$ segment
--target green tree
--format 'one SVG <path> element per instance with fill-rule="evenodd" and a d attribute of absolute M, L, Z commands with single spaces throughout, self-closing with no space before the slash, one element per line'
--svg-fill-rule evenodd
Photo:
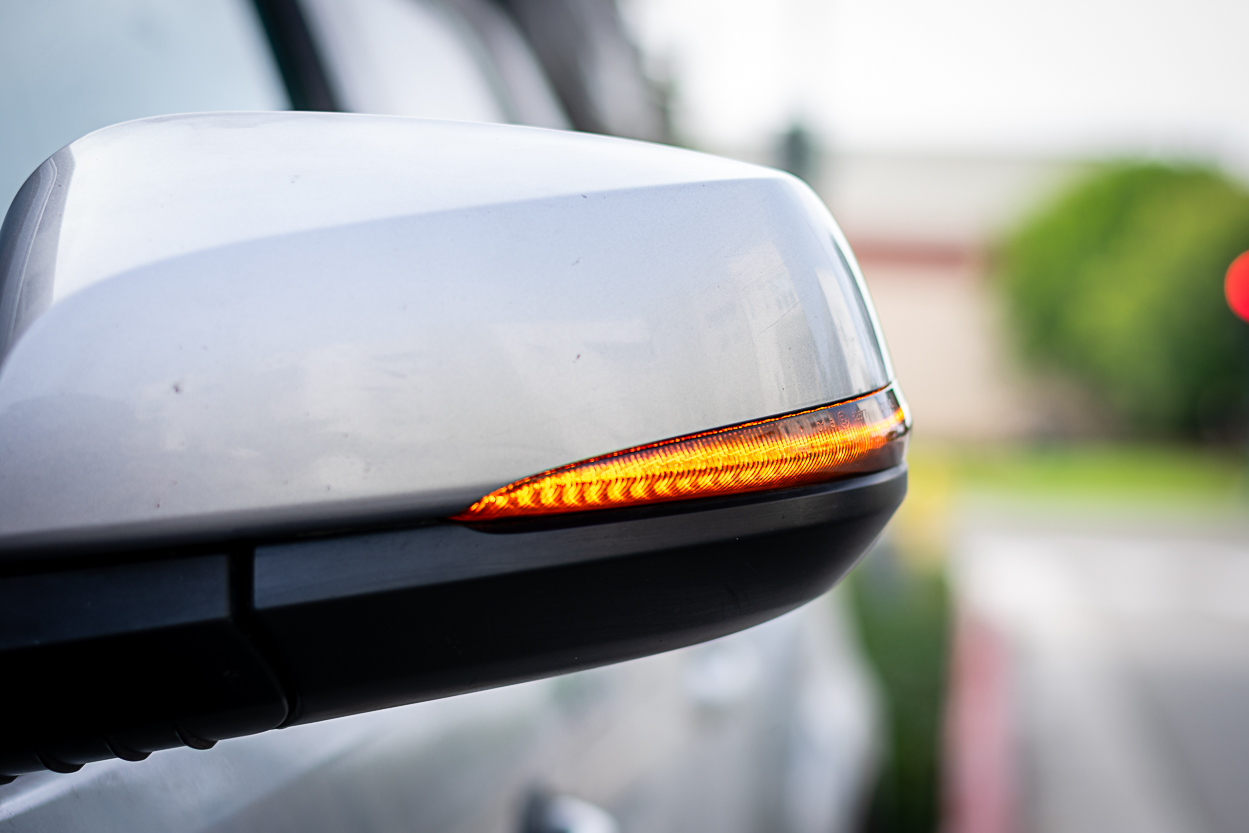
<path fill-rule="evenodd" d="M 1249 343 L 1246 326 L 1228 311 L 1221 288 L 1225 270 L 1235 256 L 1249 248 L 1249 193 L 1212 169 L 1154 164 L 1119 164 L 1096 171 L 1025 223 L 1003 246 L 999 270 L 1016 330 L 1025 353 L 1040 364 L 1067 372 L 1084 382 L 1131 427 L 1148 434 L 1190 437 L 1223 433 L 1242 423 L 1249 383 Z"/>
<path fill-rule="evenodd" d="M 885 708 L 884 757 L 881 774 L 867 808 L 866 833 L 933 833 L 941 827 L 941 749 L 949 635 L 949 599 L 943 573 L 908 567 L 889 543 L 878 544 L 848 582 L 853 611 L 866 653 L 880 680 Z"/>

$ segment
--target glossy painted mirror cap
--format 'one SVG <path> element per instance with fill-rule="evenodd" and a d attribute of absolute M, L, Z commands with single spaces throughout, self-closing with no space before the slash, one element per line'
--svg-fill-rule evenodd
<path fill-rule="evenodd" d="M 163 117 L 108 127 L 67 146 L 34 174 L 6 218 L 0 281 L 0 557 L 8 551 L 222 540 L 236 534 L 273 534 L 450 515 L 516 479 L 611 451 L 861 396 L 893 381 L 866 294 L 834 221 L 806 185 L 778 171 L 658 145 L 552 130 L 338 114 L 252 113 Z"/>

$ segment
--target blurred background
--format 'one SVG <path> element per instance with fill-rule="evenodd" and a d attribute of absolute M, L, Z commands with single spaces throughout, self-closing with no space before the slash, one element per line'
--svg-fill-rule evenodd
<path fill-rule="evenodd" d="M 649 73 L 667 93 L 672 134 L 682 144 L 785 168 L 808 181 L 831 208 L 857 253 L 915 417 L 910 497 L 881 543 L 851 579 L 860 636 L 879 674 L 889 714 L 886 764 L 868 819 L 870 829 L 976 831 L 1240 831 L 1249 815 L 1249 499 L 1245 459 L 1249 328 L 1229 312 L 1222 286 L 1229 263 L 1249 246 L 1249 5 L 1231 0 L 1069 0 L 1024 4 L 971 0 L 621 0 Z"/>

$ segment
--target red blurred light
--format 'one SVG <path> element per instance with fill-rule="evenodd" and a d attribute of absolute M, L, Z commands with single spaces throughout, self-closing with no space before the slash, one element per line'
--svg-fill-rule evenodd
<path fill-rule="evenodd" d="M 1228 269 L 1225 280 L 1225 293 L 1228 304 L 1232 311 L 1241 319 L 1249 322 L 1249 252 L 1245 252 L 1235 259 Z"/>

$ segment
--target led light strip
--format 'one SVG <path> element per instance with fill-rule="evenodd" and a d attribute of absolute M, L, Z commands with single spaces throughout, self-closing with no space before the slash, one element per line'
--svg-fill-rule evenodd
<path fill-rule="evenodd" d="M 902 461 L 911 421 L 899 392 L 892 386 L 858 398 L 815 409 L 679 437 L 574 463 L 513 482 L 483 497 L 451 520 L 474 522 L 551 515 L 746 493 L 818 483 L 851 475 L 884 470 Z"/>

